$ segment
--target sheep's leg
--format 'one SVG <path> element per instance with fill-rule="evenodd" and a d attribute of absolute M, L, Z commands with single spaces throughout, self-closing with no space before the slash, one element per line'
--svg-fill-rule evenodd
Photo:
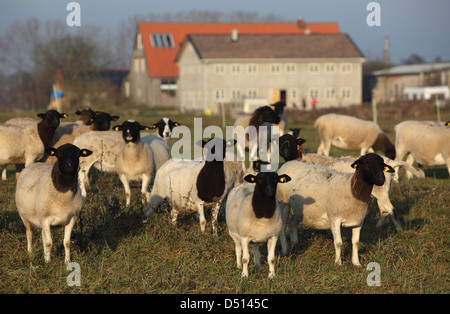
<path fill-rule="evenodd" d="M 127 208 L 130 204 L 131 198 L 131 192 L 129 182 L 127 178 L 124 174 L 119 174 L 119 178 L 123 185 L 125 190 L 126 202 L 126 206 Z"/>
<path fill-rule="evenodd" d="M 300 209 L 295 206 L 291 206 L 293 210 L 293 215 L 290 221 L 289 226 L 290 237 L 291 245 L 297 244 L 298 242 L 298 225 L 301 219 L 300 214 Z"/>
<path fill-rule="evenodd" d="M 173 226 L 176 227 L 177 223 L 178 210 L 177 209 L 173 207 L 171 210 L 170 215 L 171 213 L 171 221 Z"/>
<path fill-rule="evenodd" d="M 204 231 L 205 233 L 206 225 L 206 221 L 204 213 L 204 205 L 203 203 L 199 203 L 198 205 L 197 203 L 197 208 L 199 216 L 200 226 L 202 234 Z"/>
<path fill-rule="evenodd" d="M 269 279 L 274 277 L 275 275 L 275 249 L 277 241 L 278 236 L 274 236 L 270 238 L 269 238 L 267 243 L 268 251 L 269 274 L 268 277 Z"/>
<path fill-rule="evenodd" d="M 211 217 L 213 233 L 214 236 L 218 236 L 218 216 L 221 205 L 221 203 L 217 203 L 213 209 L 212 212 L 212 217 Z"/>
<path fill-rule="evenodd" d="M 341 252 L 343 244 L 341 236 L 341 222 L 340 220 L 336 220 L 331 223 L 331 230 L 333 237 L 336 256 L 335 261 L 336 264 L 340 265 L 342 264 L 341 259 Z"/>
<path fill-rule="evenodd" d="M 289 206 L 288 204 L 280 203 L 280 209 L 282 217 L 282 227 L 279 236 L 281 246 L 283 255 L 287 255 L 288 251 L 288 245 L 286 237 L 286 230 L 289 213 Z"/>
<path fill-rule="evenodd" d="M 414 156 L 413 158 L 412 154 L 408 154 L 407 158 L 406 159 L 406 163 L 410 164 L 412 166 L 414 162 Z M 413 176 L 413 174 L 405 167 L 407 179 L 411 179 Z M 421 165 L 419 165 L 419 170 L 424 176 L 424 172 Z"/>
<path fill-rule="evenodd" d="M 71 234 L 76 221 L 77 217 L 73 216 L 70 221 L 65 227 L 64 238 L 63 242 L 65 251 L 65 262 L 66 264 L 70 263 L 70 244 Z"/>
<path fill-rule="evenodd" d="M 317 154 L 322 155 L 329 156 L 329 152 L 331 147 L 331 140 L 327 141 L 321 140 L 317 153 Z"/>
<path fill-rule="evenodd" d="M 142 183 L 141 192 L 144 197 L 145 195 L 146 202 L 148 203 L 150 202 L 150 198 L 149 185 L 151 180 L 151 176 L 147 174 L 144 174 L 142 177 Z M 144 204 L 144 199 L 143 202 Z"/>
<path fill-rule="evenodd" d="M 239 238 L 234 235 L 230 232 L 229 233 L 231 237 L 235 243 L 236 261 L 237 266 L 239 269 L 242 268 L 242 249 L 241 244 Z"/>
<path fill-rule="evenodd" d="M 360 235 L 361 226 L 357 226 L 359 227 L 354 227 L 352 230 L 352 263 L 356 266 L 361 266 L 358 255 L 358 247 Z"/>
<path fill-rule="evenodd" d="M 3 181 L 7 181 L 7 169 L 6 165 L 2 165 L 0 168 L 1 170 L 1 174 L 2 172 L 1 176 Z"/>
<path fill-rule="evenodd" d="M 259 268 L 260 267 L 259 244 L 255 243 L 253 244 L 252 245 L 252 249 L 254 257 L 254 260 L 255 268 Z"/>
<path fill-rule="evenodd" d="M 45 221 L 44 220 L 42 227 L 42 237 L 44 252 L 44 259 L 46 263 L 50 262 L 50 257 L 52 245 L 52 240 L 51 235 L 50 226 L 49 222 Z"/>
<path fill-rule="evenodd" d="M 249 242 L 248 238 L 242 238 L 241 240 L 241 244 L 243 252 L 242 257 L 242 262 L 243 266 L 242 277 L 248 277 L 248 272 L 249 254 Z"/>
<path fill-rule="evenodd" d="M 28 221 L 24 221 L 24 223 L 26 230 L 27 246 L 27 250 L 30 255 L 32 254 L 32 231 L 30 223 Z"/>

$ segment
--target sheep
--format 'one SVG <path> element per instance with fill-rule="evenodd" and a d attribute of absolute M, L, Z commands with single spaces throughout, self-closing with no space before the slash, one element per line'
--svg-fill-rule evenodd
<path fill-rule="evenodd" d="M 267 242 L 269 270 L 268 278 L 272 278 L 275 274 L 275 248 L 282 225 L 282 219 L 278 203 L 275 197 L 278 183 L 288 183 L 291 179 L 287 174 L 279 175 L 275 172 L 260 172 L 256 176 L 249 174 L 243 179 L 249 183 L 244 183 L 234 188 L 229 194 L 226 206 L 226 221 L 229 233 L 235 244 L 236 260 L 238 268 L 243 268 L 242 277 L 248 277 L 248 267 L 249 257 L 248 244 L 253 243 L 252 248 L 254 255 L 255 267 L 260 268 L 259 249 L 259 245 L 263 242 Z"/>
<path fill-rule="evenodd" d="M 299 146 L 295 145 L 289 144 L 298 140 L 289 135 L 285 135 L 280 138 L 280 154 L 286 161 L 295 160 L 303 160 L 333 169 L 339 172 L 350 173 L 354 172 L 354 170 L 351 166 L 352 163 L 356 161 L 357 157 L 349 156 L 337 158 L 315 154 L 313 153 L 304 154 L 301 144 Z M 392 173 L 385 172 L 385 182 L 381 187 L 375 186 L 373 187 L 372 194 L 377 200 L 378 205 L 380 212 L 380 217 L 376 226 L 381 227 L 387 215 L 389 214 L 398 232 L 402 231 L 402 227 L 395 216 L 394 207 L 389 198 L 389 193 L 393 177 Z M 382 155 L 385 163 L 391 166 L 398 172 L 398 169 L 403 166 L 413 172 L 416 176 L 421 177 L 420 173 L 410 165 L 405 162 L 399 161 L 395 161 Z"/>
<path fill-rule="evenodd" d="M 37 123 L 32 123 L 21 125 L 12 125 L 6 124 L 0 125 L 0 147 L 3 147 L 0 151 L 0 166 L 4 166 L 8 164 L 24 164 L 26 168 L 32 163 L 41 159 L 44 155 L 44 149 L 49 147 L 55 132 L 60 123 L 60 118 L 66 118 L 67 114 L 58 112 L 54 110 L 50 110 L 45 113 L 39 113 L 38 117 L 42 119 Z M 2 174 L 2 179 L 6 181 L 6 173 L 4 170 Z"/>
<path fill-rule="evenodd" d="M 79 217 L 82 206 L 82 199 L 78 183 L 78 171 L 79 157 L 84 157 L 89 156 L 92 152 L 86 149 L 81 149 L 71 144 L 66 144 L 56 149 L 51 147 L 46 149 L 46 152 L 57 157 L 57 161 L 54 165 L 43 163 L 35 163 L 24 169 L 19 176 L 16 186 L 15 202 L 20 216 L 26 228 L 27 246 L 30 255 L 32 252 L 32 227 L 37 227 L 42 229 L 42 239 L 44 250 L 44 259 L 46 263 L 50 262 L 50 254 L 52 245 L 52 241 L 50 228 L 64 226 L 65 232 L 63 241 L 65 252 L 65 263 L 70 263 L 70 241 L 71 233 L 76 221 Z"/>
<path fill-rule="evenodd" d="M 302 220 L 304 226 L 319 229 L 331 229 L 336 253 L 335 263 L 341 266 L 341 255 L 342 241 L 340 231 L 341 226 L 346 227 L 352 227 L 352 263 L 357 266 L 361 266 L 358 255 L 358 246 L 360 231 L 365 217 L 368 212 L 370 199 L 373 185 L 380 186 L 384 184 L 385 180 L 384 172 L 395 172 L 392 167 L 384 163 L 383 158 L 376 154 L 369 153 L 356 160 L 351 166 L 357 170 L 353 174 L 341 173 L 325 167 L 304 161 L 289 161 L 278 169 L 277 173 L 288 173 L 292 179 L 291 183 L 280 186 L 277 191 L 277 199 L 281 204 L 283 216 L 283 225 L 280 240 L 283 254 L 287 254 L 287 244 L 285 230 L 290 206 L 294 214 L 290 223 L 291 242 L 296 242 L 295 234 L 298 222 Z"/>
<path fill-rule="evenodd" d="M 142 181 L 141 193 L 146 197 L 148 203 L 150 199 L 150 193 L 148 189 L 152 176 L 155 172 L 155 166 L 153 158 L 153 153 L 149 145 L 147 145 L 141 141 L 141 136 L 140 131 L 145 130 L 150 131 L 151 127 L 145 126 L 134 120 L 127 120 L 121 125 L 117 125 L 112 129 L 116 131 L 122 131 L 123 142 L 118 154 L 117 153 L 116 165 L 119 178 L 125 188 L 126 200 L 126 206 L 130 206 L 131 194 L 129 180 L 137 180 Z M 156 138 L 156 142 L 150 144 L 154 146 L 157 141 L 163 142 L 166 148 L 165 159 L 158 163 L 161 164 L 168 160 L 169 154 L 167 144 L 161 139 L 152 134 L 151 137 Z"/>
<path fill-rule="evenodd" d="M 167 141 L 171 138 L 173 128 L 178 126 L 182 124 L 173 121 L 169 118 L 165 117 L 161 119 L 157 122 L 158 123 L 153 124 L 153 128 L 158 130 L 157 131 L 158 135 L 162 138 Z"/>
<path fill-rule="evenodd" d="M 395 147 L 376 123 L 359 119 L 354 117 L 336 114 L 327 114 L 320 117 L 315 121 L 314 128 L 317 128 L 321 141 L 317 153 L 328 156 L 331 145 L 343 150 L 360 150 L 360 155 L 364 155 L 372 148 L 374 152 L 381 151 L 391 159 L 395 159 Z"/>
<path fill-rule="evenodd" d="M 250 148 L 250 156 L 251 158 L 255 156 L 259 141 L 258 139 L 259 127 L 264 125 L 269 126 L 280 123 L 280 118 L 276 112 L 269 106 L 258 107 L 251 116 L 242 116 L 237 118 L 234 124 L 234 138 L 237 139 L 240 137 L 240 134 L 244 134 L 244 138 L 245 144 L 238 142 L 237 149 L 238 155 L 243 161 L 243 169 L 245 169 L 244 157 L 245 155 L 245 148 Z M 256 128 L 256 136 L 255 140 L 258 141 L 253 147 L 249 147 L 250 142 L 252 142 L 253 138 L 249 138 L 251 131 L 247 127 L 252 126 Z M 269 140 L 271 135 L 269 132 L 267 135 Z"/>
<path fill-rule="evenodd" d="M 172 223 L 175 227 L 179 211 L 192 212 L 198 211 L 201 232 L 205 232 L 206 221 L 204 214 L 204 206 L 209 205 L 213 205 L 212 215 L 211 219 L 212 223 L 213 235 L 217 236 L 217 221 L 219 209 L 224 198 L 228 192 L 226 176 L 224 170 L 224 160 L 226 148 L 234 146 L 236 142 L 235 140 L 226 141 L 220 138 L 215 137 L 206 142 L 202 140 L 201 143 L 202 147 L 207 149 L 206 161 L 180 160 L 170 159 L 157 171 L 150 197 L 150 203 L 145 212 L 146 217 L 150 217 L 153 213 L 163 201 L 171 207 L 171 215 Z"/>
<path fill-rule="evenodd" d="M 414 160 L 419 164 L 419 168 L 424 176 L 423 166 L 434 166 L 446 164 L 450 176 L 450 128 L 445 126 L 440 126 L 421 121 L 408 120 L 400 123 L 394 127 L 396 136 L 395 139 L 395 145 L 397 153 L 396 160 L 403 160 L 405 154 L 410 153 L 406 162 L 412 165 Z M 411 178 L 411 172 L 407 170 L 407 179 Z"/>
<path fill-rule="evenodd" d="M 87 132 L 92 131 L 104 131 L 109 130 L 111 121 L 116 121 L 120 116 L 112 116 L 106 112 L 94 111 L 90 109 L 86 109 L 81 112 L 77 110 L 75 113 L 80 115 L 82 118 L 74 123 L 72 123 L 60 126 L 56 129 L 54 137 L 53 136 L 52 146 L 56 148 L 64 144 L 69 143 L 73 143 L 75 139 L 80 135 Z M 52 163 L 56 161 L 56 158 L 48 156 L 45 160 L 45 162 Z"/>
<path fill-rule="evenodd" d="M 270 105 L 274 110 L 280 119 L 280 121 L 277 125 L 279 126 L 279 135 L 282 136 L 285 132 L 287 128 L 287 116 L 285 111 L 284 113 L 284 107 L 286 107 L 286 103 L 281 101 L 278 102 Z"/>

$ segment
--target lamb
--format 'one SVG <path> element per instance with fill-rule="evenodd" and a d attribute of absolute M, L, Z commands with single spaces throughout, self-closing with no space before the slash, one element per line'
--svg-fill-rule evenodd
<path fill-rule="evenodd" d="M 352 263 L 357 266 L 361 266 L 358 255 L 358 245 L 360 232 L 364 219 L 368 212 L 370 199 L 373 185 L 380 186 L 384 184 L 385 180 L 384 172 L 394 172 L 393 168 L 385 163 L 379 155 L 370 153 L 356 160 L 351 166 L 357 170 L 353 174 L 341 173 L 325 167 L 304 161 L 289 161 L 278 169 L 277 173 L 288 173 L 292 179 L 291 183 L 280 186 L 277 191 L 277 199 L 281 204 L 283 216 L 283 225 L 280 239 L 283 254 L 287 254 L 287 245 L 286 236 L 284 231 L 290 206 L 294 213 L 290 223 L 291 241 L 296 236 L 293 231 L 296 231 L 298 222 L 302 220 L 304 226 L 319 229 L 331 229 L 333 236 L 336 253 L 335 263 L 341 265 L 341 255 L 342 241 L 340 231 L 341 226 L 346 227 L 352 227 Z"/>
<path fill-rule="evenodd" d="M 256 156 L 256 152 L 258 145 L 259 141 L 258 139 L 259 127 L 266 123 L 266 126 L 271 126 L 272 124 L 276 124 L 280 123 L 280 118 L 276 112 L 269 106 L 264 106 L 255 110 L 252 115 L 248 116 L 242 116 L 237 118 L 234 124 L 234 138 L 239 139 L 240 135 L 243 134 L 245 138 L 245 144 L 241 143 L 242 140 L 239 141 L 237 147 L 238 156 L 244 160 L 245 152 L 245 148 L 250 148 L 250 156 L 252 157 Z M 253 140 L 248 136 L 251 134 L 248 128 L 250 126 L 256 127 L 256 139 L 257 143 L 253 147 L 249 147 L 249 143 Z M 270 139 L 270 133 L 268 133 L 268 139 Z M 244 163 L 243 168 L 245 169 Z"/>
<path fill-rule="evenodd" d="M 173 128 L 178 126 L 182 124 L 173 121 L 169 118 L 165 117 L 161 119 L 157 122 L 158 123 L 153 124 L 153 129 L 157 129 L 157 132 L 160 137 L 167 141 L 171 138 Z"/>
<path fill-rule="evenodd" d="M 198 212 L 199 216 L 201 232 L 205 232 L 206 222 L 204 214 L 204 207 L 211 204 L 213 207 L 211 220 L 212 224 L 213 234 L 217 237 L 217 221 L 219 209 L 224 198 L 228 192 L 226 176 L 224 170 L 224 161 L 226 147 L 235 146 L 236 140 L 227 141 L 216 137 L 207 142 L 201 141 L 202 147 L 207 149 L 206 161 L 178 160 L 170 159 L 157 171 L 154 182 L 150 198 L 150 203 L 146 210 L 146 216 L 150 217 L 153 213 L 163 201 L 171 207 L 172 223 L 175 227 L 179 211 L 191 212 Z"/>
<path fill-rule="evenodd" d="M 10 125 L 6 124 L 0 125 L 0 145 L 2 148 L 0 151 L 0 166 L 4 166 L 8 164 L 25 164 L 26 168 L 32 163 L 40 159 L 44 156 L 44 149 L 50 146 L 51 141 L 54 135 L 56 128 L 59 126 L 61 118 L 66 118 L 67 114 L 58 112 L 54 110 L 50 110 L 45 113 L 39 113 L 38 116 L 42 120 L 38 123 L 32 123 L 21 125 Z M 6 172 L 2 172 L 2 179 L 6 181 Z"/>
<path fill-rule="evenodd" d="M 150 199 L 149 185 L 155 172 L 155 166 L 153 158 L 153 152 L 150 147 L 150 145 L 154 146 L 158 144 L 156 141 L 163 142 L 162 146 L 165 147 L 165 160 L 158 162 L 161 164 L 168 160 L 169 154 L 167 144 L 161 139 L 153 135 L 146 136 L 156 138 L 153 143 L 147 145 L 141 141 L 141 136 L 140 131 L 145 130 L 149 131 L 152 127 L 145 126 L 134 120 L 127 120 L 122 125 L 118 125 L 113 128 L 113 130 L 122 132 L 123 143 L 116 160 L 117 172 L 122 183 L 125 189 L 126 199 L 126 206 L 130 206 L 131 194 L 129 180 L 137 180 L 142 181 L 141 193 L 146 197 L 148 203 Z"/>
<path fill-rule="evenodd" d="M 395 159 L 395 147 L 383 132 L 379 126 L 373 122 L 363 120 L 350 116 L 334 114 L 327 114 L 318 118 L 315 122 L 314 127 L 317 128 L 321 141 L 317 153 L 328 156 L 331 145 L 343 150 L 360 150 L 360 155 L 365 155 L 371 148 L 374 152 L 381 151 L 391 159 Z"/>
<path fill-rule="evenodd" d="M 434 166 L 446 164 L 450 176 L 450 127 L 434 125 L 426 122 L 409 120 L 401 122 L 394 127 L 396 135 L 395 141 L 395 145 L 397 153 L 396 160 L 403 160 L 405 154 L 410 153 L 406 162 L 412 165 L 415 160 L 419 165 L 420 170 L 424 176 L 423 166 Z M 407 178 L 411 178 L 411 172 L 407 170 Z"/>
<path fill-rule="evenodd" d="M 252 248 L 254 255 L 255 267 L 260 268 L 259 247 L 262 242 L 267 242 L 268 253 L 269 273 L 268 278 L 272 278 L 275 274 L 275 248 L 282 225 L 282 219 L 278 203 L 275 197 L 278 183 L 288 183 L 291 179 L 287 174 L 279 175 L 275 172 L 260 172 L 255 176 L 250 174 L 243 179 L 250 184 L 244 183 L 234 188 L 229 194 L 226 206 L 226 221 L 230 236 L 235 241 L 236 260 L 238 268 L 243 268 L 242 277 L 248 277 L 248 270 L 249 254 L 248 247 L 249 243 L 253 243 Z"/>
<path fill-rule="evenodd" d="M 32 226 L 41 228 L 45 262 L 50 262 L 50 255 L 52 244 L 51 231 L 51 227 L 59 227 L 64 226 L 65 230 L 63 245 L 65 249 L 65 263 L 70 263 L 70 241 L 71 233 L 76 221 L 79 217 L 82 206 L 82 199 L 78 183 L 78 171 L 79 157 L 84 157 L 89 156 L 92 152 L 86 149 L 81 149 L 71 144 L 65 144 L 57 149 L 53 148 L 46 148 L 46 152 L 57 157 L 57 161 L 54 165 L 43 163 L 35 163 L 24 169 L 19 176 L 16 186 L 15 202 L 20 216 L 26 228 L 27 246 L 30 255 L 32 252 Z"/>

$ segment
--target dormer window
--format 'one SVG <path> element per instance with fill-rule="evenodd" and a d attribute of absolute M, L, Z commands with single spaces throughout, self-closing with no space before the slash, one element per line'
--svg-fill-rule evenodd
<path fill-rule="evenodd" d="M 162 33 L 152 33 L 151 35 L 150 33 L 151 44 L 153 48 L 173 48 L 174 46 L 174 42 L 172 34 Z"/>

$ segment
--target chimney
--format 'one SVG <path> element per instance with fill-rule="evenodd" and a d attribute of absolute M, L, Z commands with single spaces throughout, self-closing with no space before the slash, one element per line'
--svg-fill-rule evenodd
<path fill-rule="evenodd" d="M 297 22 L 297 24 L 298 28 L 303 29 L 304 29 L 306 25 L 304 19 L 301 17 L 300 16 Z"/>
<path fill-rule="evenodd" d="M 386 36 L 385 38 L 384 45 L 384 63 L 385 67 L 389 67 L 390 66 L 389 53 L 390 46 L 389 37 Z"/>
<path fill-rule="evenodd" d="M 231 41 L 233 42 L 237 42 L 239 37 L 238 33 L 238 29 L 234 28 L 231 31 Z"/>

